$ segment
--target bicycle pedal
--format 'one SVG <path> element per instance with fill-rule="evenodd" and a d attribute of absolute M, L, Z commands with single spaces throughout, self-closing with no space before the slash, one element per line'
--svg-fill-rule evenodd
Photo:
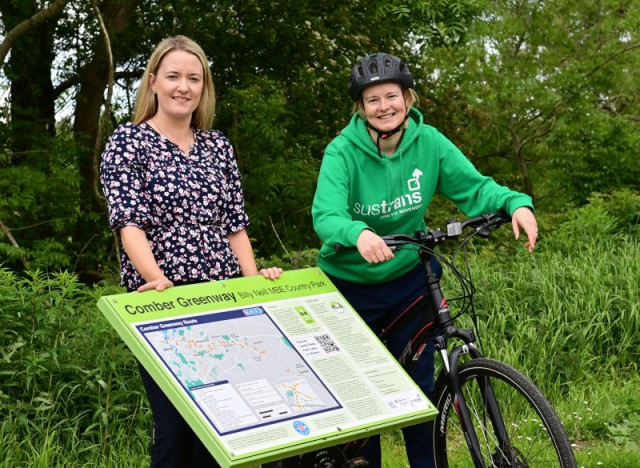
<path fill-rule="evenodd" d="M 343 468 L 365 468 L 369 466 L 369 462 L 363 458 L 361 457 L 357 457 L 357 458 L 347 461 L 343 466 Z"/>

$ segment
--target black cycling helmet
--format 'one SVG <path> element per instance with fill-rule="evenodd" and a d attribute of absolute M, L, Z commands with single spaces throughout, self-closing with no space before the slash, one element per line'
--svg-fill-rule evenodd
<path fill-rule="evenodd" d="M 356 63 L 351 72 L 349 91 L 350 95 L 355 102 L 360 98 L 362 90 L 369 85 L 392 81 L 397 82 L 405 89 L 414 88 L 414 79 L 408 67 L 402 60 L 395 56 L 384 53 L 367 54 L 365 57 Z"/>

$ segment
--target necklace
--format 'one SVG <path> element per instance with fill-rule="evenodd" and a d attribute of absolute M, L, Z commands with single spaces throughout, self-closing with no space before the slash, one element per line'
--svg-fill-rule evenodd
<path fill-rule="evenodd" d="M 187 141 L 186 145 L 182 146 L 173 139 L 168 136 L 162 129 L 159 125 L 157 121 L 154 116 L 151 120 L 158 131 L 163 137 L 175 144 L 185 154 L 189 154 L 191 146 L 195 140 L 195 136 L 194 135 L 193 130 L 190 126 L 190 132 Z"/>

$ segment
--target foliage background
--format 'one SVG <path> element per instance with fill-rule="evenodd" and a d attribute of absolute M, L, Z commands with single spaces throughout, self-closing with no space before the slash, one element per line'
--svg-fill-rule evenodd
<path fill-rule="evenodd" d="M 0 76 L 0 251 L 5 265 L 13 269 L 34 268 L 74 270 L 86 282 L 94 282 L 117 272 L 116 239 L 107 229 L 104 204 L 94 170 L 105 140 L 116 125 L 130 118 L 139 76 L 154 45 L 169 34 L 186 34 L 200 43 L 209 56 L 218 98 L 216 126 L 232 139 L 243 175 L 247 207 L 253 222 L 250 232 L 259 255 L 269 256 L 318 246 L 310 221 L 310 207 L 324 146 L 348 121 L 352 106 L 346 92 L 350 64 L 367 52 L 383 50 L 398 54 L 411 66 L 425 119 L 454 141 L 482 171 L 511 187 L 533 194 L 538 211 L 563 214 L 585 203 L 592 193 L 628 188 L 637 191 L 640 168 L 637 162 L 640 135 L 638 106 L 640 9 L 638 0 L 569 1 L 481 0 L 312 2 L 303 0 L 249 1 L 65 0 L 48 1 L 8 0 L 0 5 L 0 58 L 4 58 Z M 47 21 L 19 29 L 36 12 L 51 12 Z M 99 25 L 108 32 L 109 48 Z M 110 59 L 113 63 L 113 79 L 110 83 Z"/>
<path fill-rule="evenodd" d="M 260 261 L 295 268 L 314 265 L 318 241 L 311 227 L 310 207 L 324 146 L 348 121 L 352 106 L 346 91 L 350 64 L 368 52 L 387 51 L 401 56 L 412 68 L 424 118 L 457 144 L 483 173 L 534 197 L 542 236 L 535 256 L 525 255 L 505 230 L 478 252 L 479 304 L 485 307 L 489 354 L 507 360 L 535 378 L 555 402 L 576 445 L 582 466 L 627 466 L 638 459 L 639 404 L 637 395 L 638 329 L 640 130 L 640 0 L 387 0 L 366 1 L 255 0 L 7 0 L 0 3 L 0 405 L 0 458 L 7 466 L 96 465 L 146 464 L 150 417 L 131 356 L 94 308 L 96 297 L 117 290 L 119 240 L 107 228 L 105 208 L 94 169 L 108 134 L 131 115 L 138 79 L 155 44 L 168 35 L 184 34 L 201 43 L 209 58 L 218 97 L 216 127 L 229 136 L 237 152 L 252 226 L 249 232 Z M 437 226 L 458 212 L 448 201 L 439 198 L 431 205 L 427 223 Z"/>

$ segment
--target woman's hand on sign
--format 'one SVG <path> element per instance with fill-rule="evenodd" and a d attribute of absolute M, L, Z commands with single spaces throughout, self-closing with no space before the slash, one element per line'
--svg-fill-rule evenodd
<path fill-rule="evenodd" d="M 150 281 L 141 286 L 137 290 L 137 292 L 143 292 L 148 290 L 152 290 L 154 289 L 158 291 L 162 291 L 167 288 L 173 287 L 173 283 L 164 275 L 159 278 L 155 280 Z"/>
<path fill-rule="evenodd" d="M 270 267 L 268 268 L 264 268 L 259 271 L 259 273 L 263 275 L 266 278 L 272 280 L 278 279 L 283 272 L 283 269 L 278 267 Z"/>

